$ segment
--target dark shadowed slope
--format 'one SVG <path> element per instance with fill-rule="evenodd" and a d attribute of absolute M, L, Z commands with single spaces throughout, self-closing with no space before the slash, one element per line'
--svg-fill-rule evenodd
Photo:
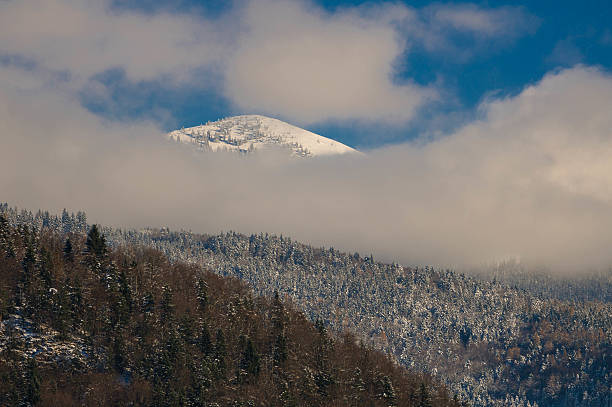
<path fill-rule="evenodd" d="M 410 373 L 383 354 L 358 343 L 353 335 L 332 336 L 321 323 L 313 324 L 287 301 L 276 296 L 271 298 L 257 297 L 239 280 L 207 272 L 196 266 L 170 262 L 159 251 L 135 246 L 110 249 L 98 228 L 92 228 L 86 238 L 82 233 L 63 235 L 44 229 L 40 232 L 24 226 L 14 227 L 0 216 L 0 404 L 60 406 L 85 405 L 202 406 L 428 406 L 458 407 L 459 403 L 450 399 L 443 387 L 424 375 Z"/>

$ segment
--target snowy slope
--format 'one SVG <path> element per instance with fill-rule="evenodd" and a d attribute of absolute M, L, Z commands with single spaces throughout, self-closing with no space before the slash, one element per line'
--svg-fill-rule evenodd
<path fill-rule="evenodd" d="M 226 150 L 247 153 L 260 149 L 273 146 L 288 148 L 293 156 L 309 157 L 350 153 L 357 153 L 357 150 L 343 144 L 273 118 L 259 115 L 241 115 L 227 118 L 194 127 L 175 130 L 167 135 L 173 140 L 196 145 L 199 149 L 210 151 Z"/>

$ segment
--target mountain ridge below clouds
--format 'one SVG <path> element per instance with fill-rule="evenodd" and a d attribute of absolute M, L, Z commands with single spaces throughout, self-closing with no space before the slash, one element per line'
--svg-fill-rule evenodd
<path fill-rule="evenodd" d="M 359 153 L 358 151 L 337 141 L 327 138 L 274 118 L 258 115 L 242 115 L 225 118 L 198 126 L 176 130 L 166 134 L 170 139 L 177 142 L 194 144 L 201 151 L 233 151 L 246 154 L 262 149 L 278 147 L 288 149 L 291 155 L 297 157 L 309 157 Z"/>

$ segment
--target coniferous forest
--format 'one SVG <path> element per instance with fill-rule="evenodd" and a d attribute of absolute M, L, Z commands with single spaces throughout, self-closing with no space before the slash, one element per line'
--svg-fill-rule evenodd
<path fill-rule="evenodd" d="M 464 404 L 449 395 L 444 386 L 426 374 L 410 372 L 382 353 L 365 345 L 350 332 L 331 333 L 321 321 L 310 322 L 285 296 L 258 297 L 239 279 L 221 276 L 193 265 L 169 261 L 161 252 L 142 246 L 132 245 L 110 248 L 101 230 L 94 224 L 85 234 L 76 230 L 62 233 L 48 229 L 13 225 L 0 214 L 0 405 L 17 406 L 127 405 L 146 406 L 438 406 L 458 407 Z"/>
<path fill-rule="evenodd" d="M 284 237 L 230 233 L 209 236 L 161 229 L 129 230 L 89 228 L 85 213 L 54 215 L 45 212 L 31 213 L 0 205 L 12 234 L 37 236 L 32 242 L 53 241 L 65 267 L 70 264 L 85 273 L 77 279 L 69 274 L 51 281 L 47 271 L 48 245 L 28 245 L 26 238 L 4 238 L 15 282 L 2 287 L 3 309 L 3 327 L 20 327 L 20 336 L 38 344 L 41 338 L 30 334 L 39 316 L 11 300 L 24 296 L 24 282 L 15 278 L 30 269 L 37 270 L 44 295 L 35 298 L 51 319 L 74 314 L 56 303 L 83 296 L 82 282 L 104 278 L 93 292 L 105 293 L 108 303 L 93 314 L 105 322 L 95 328 L 115 327 L 126 318 L 121 293 L 129 292 L 131 330 L 123 326 L 109 336 L 120 338 L 119 342 L 94 342 L 79 325 L 70 333 L 79 345 L 55 347 L 64 355 L 80 354 L 76 359 L 97 366 L 120 390 L 133 385 L 135 366 L 118 371 L 114 360 L 134 360 L 134 349 L 140 349 L 141 332 L 131 325 L 140 326 L 143 319 L 154 322 L 155 328 L 169 324 L 159 334 L 180 336 L 183 318 L 158 308 L 170 297 L 171 309 L 187 313 L 197 334 L 205 321 L 213 350 L 218 329 L 214 324 L 240 324 L 227 316 L 254 314 L 263 306 L 264 317 L 249 326 L 269 327 L 261 331 L 249 329 L 233 333 L 234 352 L 225 394 L 243 394 L 242 385 L 254 391 L 266 380 L 276 386 L 279 356 L 301 348 L 302 334 L 291 342 L 287 320 L 283 320 L 281 337 L 270 307 L 282 300 L 284 313 L 293 313 L 317 335 L 323 335 L 334 344 L 332 354 L 337 356 L 340 344 L 351 343 L 360 344 L 348 353 L 380 355 L 368 349 L 378 349 L 418 377 L 405 386 L 407 398 L 398 397 L 401 381 L 388 373 L 371 372 L 370 393 L 377 402 L 420 406 L 437 400 L 444 403 L 448 396 L 433 397 L 444 385 L 453 399 L 473 406 L 608 407 L 612 401 L 612 330 L 611 275 L 603 274 L 585 279 L 562 280 L 552 277 L 542 278 L 532 274 L 498 273 L 491 279 L 426 267 L 411 267 L 376 262 L 373 257 L 343 253 L 332 248 L 315 248 Z M 289 390 L 307 387 L 320 390 L 321 366 L 329 366 L 327 361 L 295 366 L 295 372 L 283 378 L 290 399 L 277 399 L 279 405 L 332 405 L 336 402 L 367 406 L 367 402 L 344 397 L 341 383 L 351 388 L 352 378 L 345 367 L 337 369 L 329 386 L 339 398 L 310 399 L 300 398 Z M 202 316 L 197 298 L 206 286 L 207 305 L 220 289 L 212 281 L 222 281 L 243 291 L 224 295 L 236 298 L 216 311 L 208 304 Z M 156 257 L 167 271 L 151 273 L 144 255 Z M 257 387 L 236 379 L 259 369 Z M 164 392 L 177 387 L 168 385 L 166 390 L 147 386 L 158 401 L 170 397 Z M 380 395 L 387 376 L 394 395 L 390 401 Z M 309 362 L 321 349 L 311 346 L 304 354 Z M 60 333 L 66 323 L 44 322 Z M 141 315 L 143 307 L 154 313 L 150 320 Z M 159 383 L 139 371 L 149 386 Z M 208 271 L 202 274 L 205 284 L 194 277 L 202 268 Z M 363 376 L 368 369 L 360 365 L 358 376 Z M 166 337 L 152 341 L 162 347 Z M 347 332 L 352 332 L 356 339 L 346 341 Z M 62 277 L 70 291 L 62 291 Z M 177 277 L 183 283 L 178 287 L 172 283 Z M 109 378 L 120 376 L 120 386 Z M 245 282 L 255 294 L 246 294 Z M 139 288 L 147 280 L 152 288 Z M 265 366 L 273 366 L 270 379 Z M 144 277 L 132 272 L 145 269 Z M 205 371 L 214 375 L 214 365 Z M 196 299 L 184 300 L 184 293 Z M 182 392 L 175 400 L 185 400 Z M 17 241 L 21 251 L 14 250 Z"/>

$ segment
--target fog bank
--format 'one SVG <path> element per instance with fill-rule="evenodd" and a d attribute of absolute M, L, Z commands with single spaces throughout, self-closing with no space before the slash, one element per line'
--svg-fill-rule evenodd
<path fill-rule="evenodd" d="M 367 152 L 365 156 L 292 161 L 277 151 L 246 157 L 229 154 L 203 154 L 167 141 L 153 123 L 108 123 L 84 109 L 72 93 L 18 71 L 2 68 L 0 102 L 0 200 L 28 209 L 86 210 L 90 221 L 123 227 L 166 226 L 206 233 L 231 230 L 247 233 L 267 232 L 286 235 L 305 242 L 373 255 L 379 260 L 458 267 L 511 258 L 556 269 L 581 270 L 612 265 L 612 117 L 612 77 L 593 68 L 580 67 L 551 74 L 514 97 L 483 102 L 480 119 L 438 140 L 405 144 Z"/>

